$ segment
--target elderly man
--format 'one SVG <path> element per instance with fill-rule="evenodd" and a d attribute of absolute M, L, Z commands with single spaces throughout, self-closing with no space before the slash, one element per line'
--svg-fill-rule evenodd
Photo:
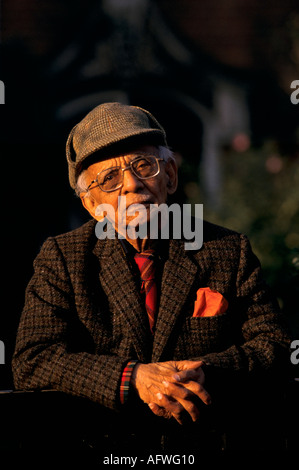
<path fill-rule="evenodd" d="M 231 385 L 238 378 L 280 369 L 287 356 L 289 340 L 280 324 L 278 308 L 261 278 L 260 266 L 245 236 L 207 222 L 203 222 L 203 246 L 195 250 L 186 250 L 183 240 L 147 236 L 136 237 L 125 230 L 135 218 L 128 210 L 136 204 L 145 210 L 145 227 L 151 223 L 151 207 L 166 203 L 177 187 L 177 166 L 167 145 L 164 129 L 147 110 L 118 103 L 105 103 L 95 108 L 70 132 L 66 148 L 70 182 L 93 219 L 72 232 L 50 238 L 45 242 L 34 263 L 35 271 L 27 289 L 25 305 L 19 326 L 13 363 L 15 386 L 20 389 L 53 389 L 89 399 L 113 410 L 130 409 L 131 416 L 146 407 L 145 416 L 157 415 L 164 422 L 163 418 L 183 424 L 182 428 L 201 422 L 201 417 L 209 414 L 214 402 L 229 389 L 231 394 L 237 393 Z M 96 228 L 107 212 L 110 207 L 115 216 L 112 224 L 117 236 L 96 237 Z M 120 212 L 120 195 L 125 210 Z"/>

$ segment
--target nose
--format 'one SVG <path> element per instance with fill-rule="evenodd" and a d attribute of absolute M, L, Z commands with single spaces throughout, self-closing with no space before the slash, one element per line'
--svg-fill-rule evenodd
<path fill-rule="evenodd" d="M 130 169 L 128 168 L 123 174 L 123 180 L 122 193 L 125 194 L 131 192 L 138 192 L 138 190 L 142 189 L 144 185 L 142 181 L 134 175 Z"/>

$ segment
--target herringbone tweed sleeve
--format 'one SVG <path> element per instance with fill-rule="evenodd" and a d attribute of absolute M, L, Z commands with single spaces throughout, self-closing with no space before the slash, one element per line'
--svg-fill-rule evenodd
<path fill-rule="evenodd" d="M 34 263 L 34 274 L 27 288 L 25 304 L 18 330 L 15 353 L 12 362 L 12 367 L 14 375 L 15 387 L 22 390 L 49 388 L 88 398 L 112 409 L 118 408 L 120 378 L 125 364 L 130 358 L 109 354 L 96 355 L 90 346 L 88 334 L 77 317 L 76 308 L 74 304 L 74 290 L 76 286 L 70 282 L 70 268 L 74 271 L 78 270 L 78 265 L 67 266 L 64 258 L 55 239 L 50 238 L 44 244 Z M 69 251 L 76 249 L 69 238 L 65 240 L 70 244 Z M 76 259 L 76 252 L 72 257 Z M 81 278 L 78 272 L 77 279 Z"/>

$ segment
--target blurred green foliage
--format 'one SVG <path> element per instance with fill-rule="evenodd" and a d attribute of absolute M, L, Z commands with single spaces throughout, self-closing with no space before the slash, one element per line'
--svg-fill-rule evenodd
<path fill-rule="evenodd" d="M 282 154 L 275 142 L 269 141 L 260 148 L 251 148 L 243 152 L 238 152 L 231 149 L 224 151 L 221 160 L 222 185 L 220 189 L 220 204 L 212 209 L 205 201 L 199 182 L 191 181 L 184 186 L 188 201 L 192 203 L 204 202 L 204 218 L 210 221 L 246 234 L 249 238 L 254 251 L 260 260 L 263 268 L 264 277 L 273 289 L 285 314 L 294 337 L 299 337 L 299 160 L 298 156 Z M 181 167 L 184 173 L 184 162 Z"/>

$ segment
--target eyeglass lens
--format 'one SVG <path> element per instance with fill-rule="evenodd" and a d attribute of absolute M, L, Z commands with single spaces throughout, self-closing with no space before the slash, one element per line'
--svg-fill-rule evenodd
<path fill-rule="evenodd" d="M 137 158 L 131 162 L 131 168 L 133 172 L 138 178 L 142 179 L 146 179 L 155 176 L 158 172 L 159 168 L 158 163 L 155 157 L 150 156 L 143 157 Z M 115 168 L 110 168 L 101 172 L 98 177 L 98 183 L 104 191 L 108 191 L 116 189 L 122 185 L 123 177 L 123 169 L 120 167 L 113 167 Z"/>

